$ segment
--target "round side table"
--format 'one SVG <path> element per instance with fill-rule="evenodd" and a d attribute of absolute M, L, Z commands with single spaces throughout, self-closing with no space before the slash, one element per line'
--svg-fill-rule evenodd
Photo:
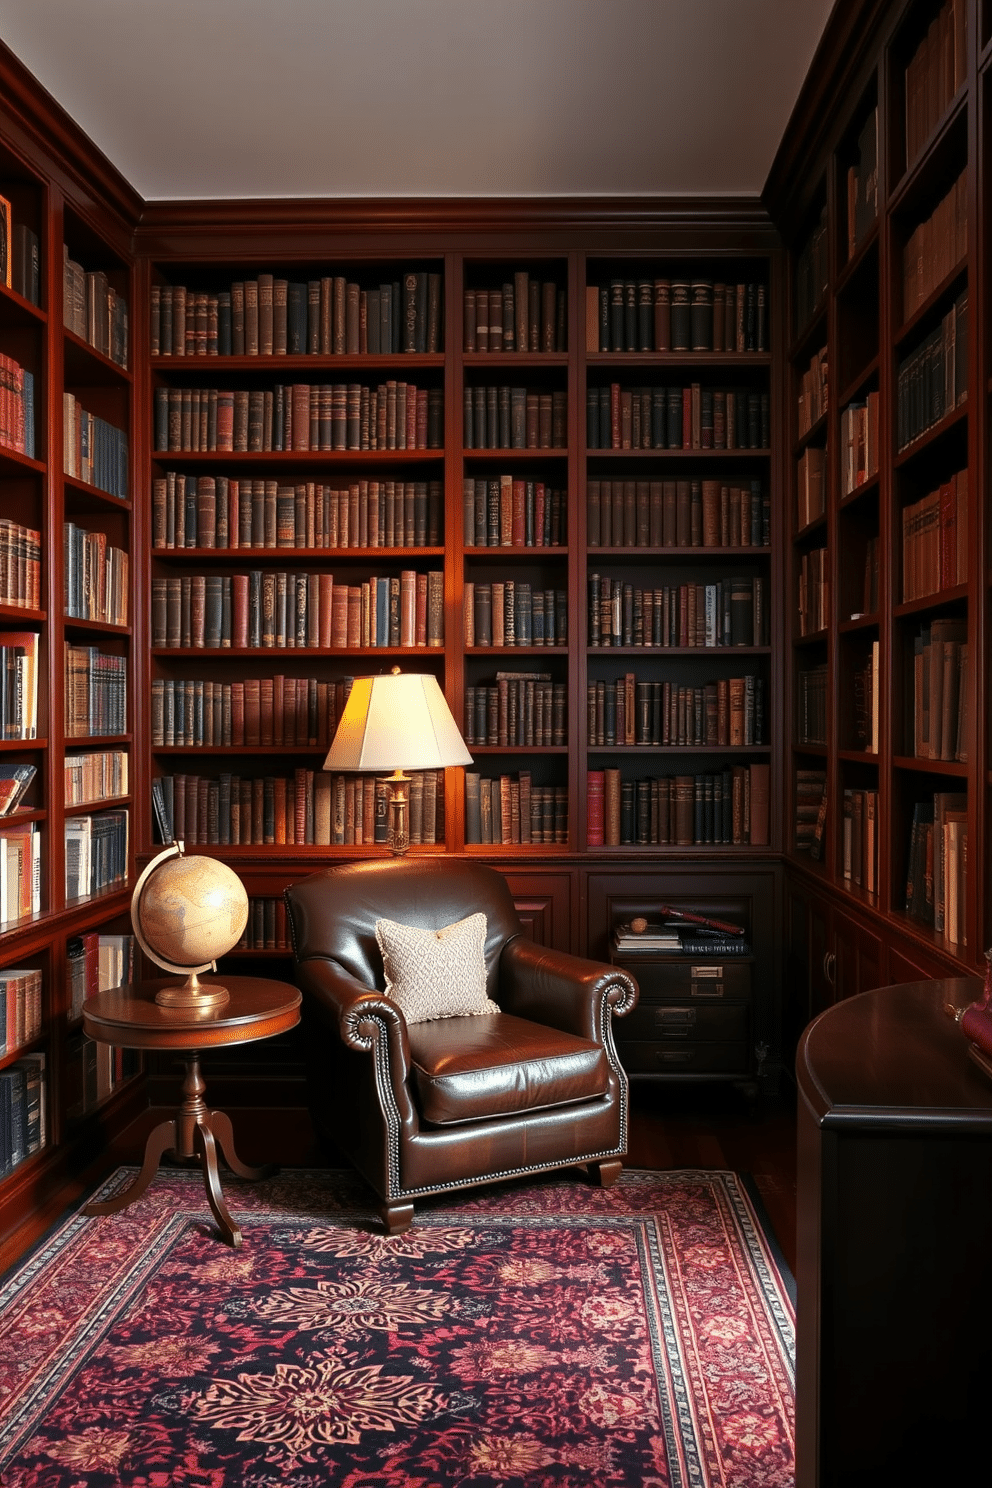
<path fill-rule="evenodd" d="M 228 1167 L 240 1176 L 253 1181 L 275 1173 L 275 1166 L 248 1167 L 236 1155 L 230 1118 L 223 1112 L 209 1110 L 204 1098 L 206 1087 L 200 1067 L 201 1053 L 206 1049 L 231 1046 L 272 1037 L 298 1024 L 301 992 L 290 984 L 262 978 L 225 975 L 219 979 L 231 994 L 226 1006 L 192 1017 L 184 1010 L 158 1006 L 154 994 L 175 978 L 135 983 L 88 998 L 83 1009 L 83 1029 L 92 1039 L 116 1046 L 157 1051 L 175 1050 L 184 1056 L 185 1068 L 181 1103 L 175 1117 L 157 1125 L 149 1135 L 140 1172 L 128 1188 L 111 1200 L 90 1203 L 82 1211 L 89 1216 L 116 1213 L 139 1198 L 148 1186 L 164 1154 L 171 1149 L 180 1158 L 200 1158 L 208 1201 L 225 1241 L 237 1247 L 243 1239 L 223 1200 L 217 1161 L 217 1144 Z"/>

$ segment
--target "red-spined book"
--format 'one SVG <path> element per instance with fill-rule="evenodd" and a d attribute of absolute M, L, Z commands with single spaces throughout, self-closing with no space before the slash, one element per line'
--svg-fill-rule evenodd
<path fill-rule="evenodd" d="M 521 479 L 513 479 L 512 484 L 511 511 L 511 546 L 524 546 L 526 539 L 526 482 Z"/>
<path fill-rule="evenodd" d="M 605 770 L 589 770 L 587 774 L 587 798 L 586 805 L 587 827 L 587 845 L 591 847 L 604 846 L 605 802 Z"/>

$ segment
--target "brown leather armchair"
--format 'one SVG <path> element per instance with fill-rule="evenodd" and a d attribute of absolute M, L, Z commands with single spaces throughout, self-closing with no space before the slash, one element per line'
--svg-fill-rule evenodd
<path fill-rule="evenodd" d="M 311 1111 L 319 1137 L 350 1158 L 377 1193 L 387 1233 L 400 1234 L 412 1224 L 415 1197 L 581 1163 L 605 1187 L 617 1180 L 627 1145 L 628 1085 L 613 1044 L 611 1018 L 633 1009 L 639 992 L 633 978 L 619 969 L 538 946 L 524 936 L 506 880 L 486 865 L 463 860 L 397 858 L 340 865 L 314 874 L 286 890 L 298 982 L 301 986 Z M 409 1024 L 387 994 L 375 926 L 380 917 L 420 928 L 439 929 L 481 909 L 486 914 L 485 960 L 487 991 L 501 1012 Z"/>

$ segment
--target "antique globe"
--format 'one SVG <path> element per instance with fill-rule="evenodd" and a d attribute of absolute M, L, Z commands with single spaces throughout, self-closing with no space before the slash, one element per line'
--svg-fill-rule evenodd
<path fill-rule="evenodd" d="M 159 1005 L 185 1010 L 193 1014 L 222 1007 L 230 999 L 226 987 L 200 983 L 199 974 L 216 968 L 216 960 L 235 946 L 246 928 L 249 908 L 245 886 L 230 868 L 213 858 L 186 855 L 182 844 L 174 843 L 150 862 L 137 881 L 131 903 L 131 915 L 135 936 L 146 955 L 159 967 L 185 977 L 185 982 L 160 988 L 155 999 Z"/>

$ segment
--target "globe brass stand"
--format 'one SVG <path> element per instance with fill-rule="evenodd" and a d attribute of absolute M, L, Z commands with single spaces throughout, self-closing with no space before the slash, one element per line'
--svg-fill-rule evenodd
<path fill-rule="evenodd" d="M 208 961 L 196 966 L 185 966 L 174 964 L 164 959 L 152 949 L 142 931 L 140 902 L 146 883 L 162 863 L 177 856 L 184 857 L 184 843 L 174 842 L 149 862 L 137 880 L 131 902 L 131 917 L 135 936 L 146 956 L 162 969 L 186 978 L 181 984 L 162 987 L 156 995 L 156 1002 L 161 1006 L 174 1009 L 194 1018 L 214 1012 L 229 1002 L 229 990 L 221 984 L 202 985 L 198 974 L 210 971 L 216 972 L 216 961 Z"/>

